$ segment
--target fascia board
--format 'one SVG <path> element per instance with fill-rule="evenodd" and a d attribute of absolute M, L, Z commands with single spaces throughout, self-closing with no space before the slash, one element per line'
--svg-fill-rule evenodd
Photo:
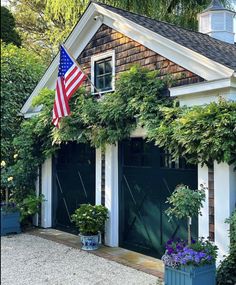
<path fill-rule="evenodd" d="M 198 75 L 207 80 L 213 80 L 222 78 L 229 77 L 233 74 L 233 70 L 202 55 L 168 39 L 151 31 L 148 29 L 131 21 L 124 17 L 102 7 L 96 4 L 95 5 L 98 12 L 105 16 L 104 19 L 104 24 L 105 24 L 122 33 L 132 39 L 138 42 L 159 54 L 192 72 Z"/>
<path fill-rule="evenodd" d="M 74 29 L 65 42 L 65 47 L 69 49 L 72 55 L 77 58 L 102 24 L 101 20 L 94 21 L 94 17 L 96 12 L 95 6 L 92 2 Z M 38 95 L 40 91 L 44 88 L 55 89 L 55 84 L 57 77 L 57 72 L 59 61 L 59 52 L 50 64 L 50 65 L 39 82 L 22 108 L 20 112 L 23 114 L 27 113 L 27 112 L 31 106 L 33 98 Z M 81 43 L 78 45 L 77 43 Z"/>
<path fill-rule="evenodd" d="M 228 88 L 236 88 L 236 84 L 235 80 L 232 79 L 234 78 L 226 78 L 224 79 L 217 80 L 206 82 L 204 82 L 192 84 L 186 86 L 182 86 L 169 88 L 170 94 L 171 97 L 192 95 L 200 93 L 207 93 L 211 91 L 223 89 Z"/>

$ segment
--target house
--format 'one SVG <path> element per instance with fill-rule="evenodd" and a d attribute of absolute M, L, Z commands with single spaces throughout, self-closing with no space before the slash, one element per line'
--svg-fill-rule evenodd
<path fill-rule="evenodd" d="M 178 183 L 184 183 L 196 189 L 203 181 L 208 186 L 207 197 L 202 210 L 203 215 L 195 223 L 194 230 L 199 236 L 210 237 L 218 245 L 220 258 L 227 253 L 229 242 L 228 233 L 228 225 L 223 222 L 229 217 L 236 204 L 236 174 L 231 166 L 225 163 L 215 163 L 212 168 L 197 166 L 186 167 L 184 163 L 169 164 L 167 155 L 156 146 L 145 142 L 146 130 L 138 127 L 131 135 L 132 139 L 107 146 L 104 154 L 100 149 L 93 149 L 89 145 L 72 143 L 62 146 L 55 157 L 47 159 L 41 168 L 36 190 L 44 195 L 46 200 L 43 204 L 39 224 L 45 228 L 52 227 L 71 228 L 70 214 L 79 204 L 87 202 L 106 205 L 109 210 L 110 218 L 107 224 L 105 243 L 112 247 L 120 246 L 159 257 L 163 252 L 163 244 L 169 236 L 181 235 L 186 227 L 182 224 L 169 223 L 164 212 L 166 198 Z M 236 47 L 234 43 L 233 20 L 235 13 L 226 9 L 217 1 L 212 1 L 211 5 L 199 15 L 199 32 L 195 32 L 103 4 L 92 1 L 67 39 L 65 45 L 91 78 L 92 82 L 104 93 L 115 90 L 115 78 L 117 74 L 129 69 L 131 64 L 139 64 L 153 70 L 158 69 L 163 74 L 170 74 L 178 78 L 177 86 L 169 88 L 170 96 L 177 97 L 181 105 L 189 106 L 206 104 L 218 100 L 219 96 L 236 101 Z M 44 88 L 55 89 L 59 56 L 57 55 L 28 99 L 21 111 L 27 119 L 40 111 L 40 107 L 36 108 L 31 107 L 32 99 Z M 88 81 L 86 86 L 91 87 Z M 93 85 L 90 90 L 94 92 Z"/>

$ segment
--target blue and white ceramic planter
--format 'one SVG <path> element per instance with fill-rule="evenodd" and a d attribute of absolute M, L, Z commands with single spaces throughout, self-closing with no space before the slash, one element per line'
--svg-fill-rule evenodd
<path fill-rule="evenodd" d="M 83 251 L 84 250 L 94 250 L 98 249 L 99 245 L 99 235 L 86 236 L 84 235 L 79 234 L 81 241 Z"/>
<path fill-rule="evenodd" d="M 182 266 L 182 267 L 178 269 L 166 266 L 165 267 L 165 275 L 164 279 L 165 281 L 165 285 L 215 285 L 216 283 L 216 268 L 215 264 L 211 264 L 213 265 L 206 265 L 197 267 L 193 266 Z"/>

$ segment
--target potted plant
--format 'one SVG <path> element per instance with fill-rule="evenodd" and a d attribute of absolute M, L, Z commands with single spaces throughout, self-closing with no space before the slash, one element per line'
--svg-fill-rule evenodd
<path fill-rule="evenodd" d="M 87 250 L 95 250 L 98 248 L 99 244 L 99 239 L 100 233 L 103 233 L 105 228 L 105 223 L 108 218 L 108 210 L 105 206 L 99 205 L 83 204 L 79 207 L 81 208 L 76 209 L 73 215 L 72 216 L 72 220 L 78 228 L 79 230 L 79 234 L 81 239 L 82 249 Z"/>
<path fill-rule="evenodd" d="M 217 255 L 217 247 L 208 240 L 202 238 L 197 241 L 191 240 L 191 221 L 192 217 L 202 213 L 199 212 L 205 199 L 205 187 L 202 186 L 200 190 L 192 190 L 187 186 L 183 185 L 179 185 L 167 200 L 170 206 L 166 211 L 167 215 L 171 218 L 174 217 L 178 219 L 186 219 L 188 228 L 188 239 L 185 241 L 178 239 L 176 241 L 172 240 L 168 241 L 166 245 L 166 251 L 162 258 L 165 265 L 165 277 L 164 275 L 165 285 L 176 285 L 180 284 L 191 285 L 215 285 L 216 273 L 216 268 L 215 263 Z"/>
<path fill-rule="evenodd" d="M 9 171 L 7 169 L 5 161 L 1 161 L 1 201 L 4 200 L 6 201 L 2 202 L 1 203 L 1 236 L 11 233 L 19 233 L 21 232 L 20 225 L 20 213 L 18 208 L 15 203 L 12 202 L 10 198 L 11 192 L 11 190 L 14 186 L 14 181 L 13 176 L 11 176 Z"/>
<path fill-rule="evenodd" d="M 42 203 L 44 200 L 44 195 L 40 194 L 42 195 L 36 196 L 35 192 L 31 194 L 29 194 L 19 202 L 17 204 L 18 207 L 20 212 L 20 221 L 23 228 L 27 228 L 32 226 L 33 222 L 33 216 L 38 213 L 39 213 L 40 207 Z"/>

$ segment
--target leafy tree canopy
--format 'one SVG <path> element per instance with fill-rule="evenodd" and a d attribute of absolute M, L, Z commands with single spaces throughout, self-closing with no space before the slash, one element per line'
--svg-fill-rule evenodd
<path fill-rule="evenodd" d="M 11 6 L 13 9 L 16 20 L 17 26 L 23 39 L 24 45 L 36 52 L 45 59 L 49 60 L 57 53 L 59 44 L 63 42 L 79 19 L 89 3 L 89 0 L 70 0 L 66 1 L 56 0 L 10 0 Z M 211 0 L 148 0 L 142 1 L 142 5 L 140 5 L 140 0 L 100 0 L 101 3 L 109 4 L 119 8 L 145 15 L 156 19 L 165 21 L 188 28 L 197 30 L 197 14 L 200 12 L 210 4 Z M 229 6 L 235 0 L 223 0 L 222 2 L 228 7 L 233 8 Z"/>
<path fill-rule="evenodd" d="M 40 59 L 30 52 L 23 48 L 19 48 L 11 44 L 7 45 L 2 42 L 1 67 L 1 138 L 1 159 L 9 163 L 13 160 L 14 150 L 12 142 L 14 138 L 18 133 L 20 128 L 20 124 L 22 120 L 22 116 L 19 115 L 20 110 L 26 98 L 30 95 L 39 79 L 44 69 Z"/>
<path fill-rule="evenodd" d="M 8 43 L 12 43 L 17 46 L 19 47 L 21 44 L 21 39 L 19 35 L 15 29 L 15 21 L 13 16 L 11 12 L 5 7 L 1 6 L 1 37 L 2 41 L 8 44 Z"/>

